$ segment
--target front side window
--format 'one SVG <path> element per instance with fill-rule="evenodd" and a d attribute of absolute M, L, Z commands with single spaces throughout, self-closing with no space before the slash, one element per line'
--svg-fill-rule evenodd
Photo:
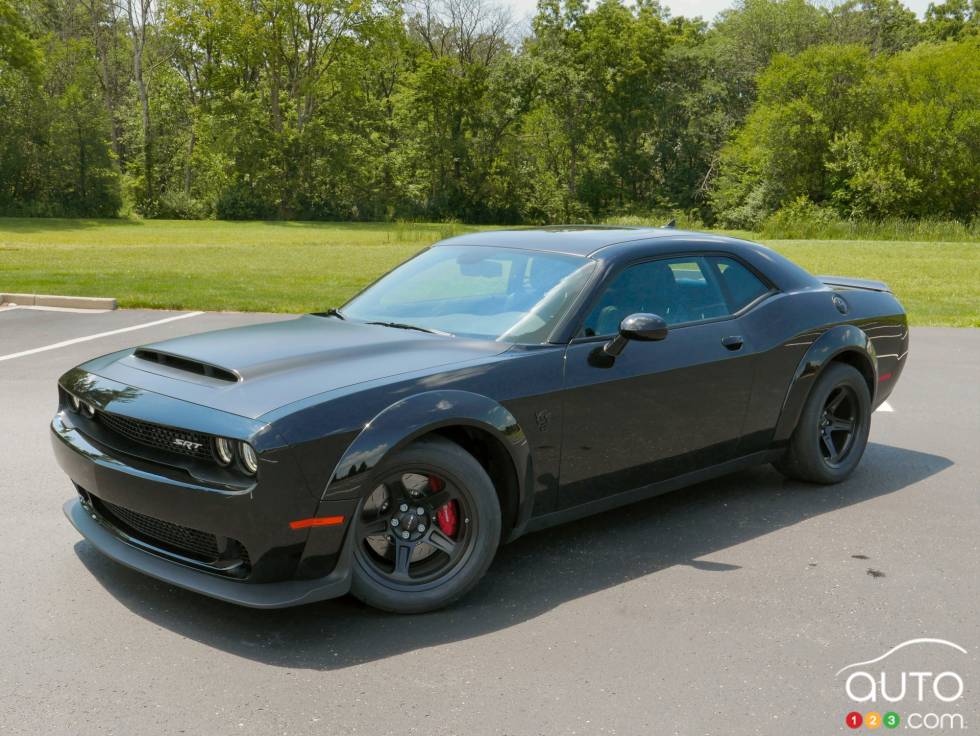
<path fill-rule="evenodd" d="M 366 322 L 393 322 L 465 336 L 528 344 L 545 342 L 558 321 L 582 290 L 596 263 L 584 257 L 506 248 L 446 245 L 430 248 L 397 268 L 350 301 L 342 308 L 345 318 Z"/>
<path fill-rule="evenodd" d="M 659 315 L 670 325 L 692 322 L 726 316 L 730 313 L 716 275 L 704 258 L 688 256 L 644 262 L 628 267 L 618 275 L 606 289 L 584 323 L 580 336 L 603 336 L 615 334 L 624 318 L 635 313 L 649 313 Z"/>

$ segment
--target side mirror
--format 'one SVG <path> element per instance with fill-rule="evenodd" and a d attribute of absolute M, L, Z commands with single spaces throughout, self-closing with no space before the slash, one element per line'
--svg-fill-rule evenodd
<path fill-rule="evenodd" d="M 621 321 L 618 335 L 603 346 L 603 352 L 612 357 L 616 357 L 623 351 L 630 340 L 645 341 L 659 341 L 665 339 L 668 333 L 668 326 L 663 318 L 655 314 L 637 313 L 628 316 Z"/>

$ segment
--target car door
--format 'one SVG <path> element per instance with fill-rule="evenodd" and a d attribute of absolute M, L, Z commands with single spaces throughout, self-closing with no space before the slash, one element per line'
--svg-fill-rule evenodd
<path fill-rule="evenodd" d="M 567 350 L 563 397 L 564 428 L 560 474 L 560 507 L 568 507 L 632 489 L 734 458 L 754 380 L 753 348 L 730 301 L 718 263 L 700 254 L 633 262 L 608 281 Z M 617 333 L 620 320 L 638 312 L 658 314 L 670 325 L 666 340 L 655 342 L 631 341 L 614 361 L 602 360 L 601 347 Z"/>

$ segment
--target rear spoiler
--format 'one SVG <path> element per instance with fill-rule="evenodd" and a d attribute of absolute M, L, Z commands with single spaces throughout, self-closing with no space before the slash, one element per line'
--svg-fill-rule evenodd
<path fill-rule="evenodd" d="M 836 287 L 891 293 L 890 288 L 884 283 L 879 281 L 846 277 L 824 275 L 815 277 L 827 286 Z"/>

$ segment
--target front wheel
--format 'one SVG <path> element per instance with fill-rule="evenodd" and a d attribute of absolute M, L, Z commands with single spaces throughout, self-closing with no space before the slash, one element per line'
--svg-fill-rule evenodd
<path fill-rule="evenodd" d="M 857 466 L 866 448 L 870 428 L 871 398 L 867 384 L 861 373 L 852 366 L 842 363 L 832 363 L 820 374 L 807 400 L 784 457 L 774 465 L 784 475 L 813 483 L 832 484 L 845 480 Z"/>
<path fill-rule="evenodd" d="M 420 613 L 444 607 L 467 593 L 485 573 L 495 554 L 500 537 L 501 517 L 497 496 L 489 476 L 475 458 L 453 442 L 439 437 L 416 442 L 384 463 L 375 476 L 378 480 L 371 494 L 362 503 L 352 531 L 355 536 L 352 593 L 368 605 L 398 613 Z"/>

